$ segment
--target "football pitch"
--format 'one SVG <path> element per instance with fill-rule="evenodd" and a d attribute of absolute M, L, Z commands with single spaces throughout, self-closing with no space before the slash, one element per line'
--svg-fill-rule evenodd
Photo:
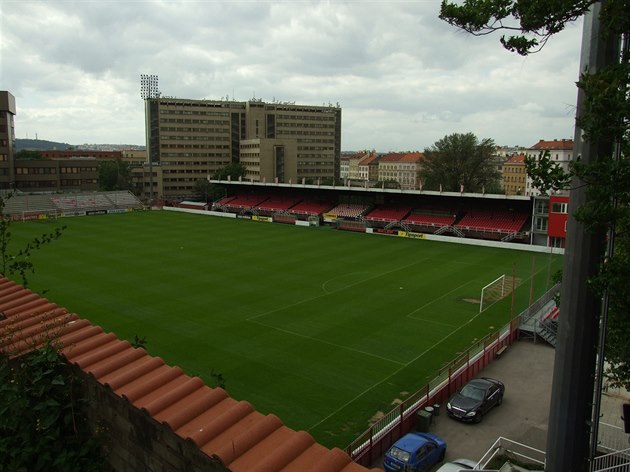
<path fill-rule="evenodd" d="M 219 374 L 224 378 L 226 391 L 235 399 L 250 401 L 259 412 L 276 414 L 290 428 L 309 431 L 321 444 L 344 448 L 369 426 L 370 418 L 379 412 L 385 413 L 436 376 L 439 369 L 478 340 L 501 327 L 528 305 L 531 287 L 531 273 L 535 273 L 533 290 L 536 297 L 552 285 L 551 274 L 561 267 L 561 256 L 338 231 L 328 228 L 308 228 L 162 211 L 63 219 L 12 224 L 13 244 L 23 243 L 62 224 L 67 226 L 61 238 L 32 255 L 36 271 L 30 278 L 29 288 L 124 339 L 147 338 L 146 350 L 214 387 Z M 481 288 L 503 274 L 511 278 L 514 269 L 518 286 L 512 311 L 510 296 L 478 314 Z"/>

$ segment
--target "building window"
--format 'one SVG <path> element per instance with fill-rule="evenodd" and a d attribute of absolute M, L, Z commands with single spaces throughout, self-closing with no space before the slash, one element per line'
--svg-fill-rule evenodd
<path fill-rule="evenodd" d="M 569 204 L 565 203 L 556 202 L 552 204 L 552 213 L 557 213 L 566 214 L 568 209 L 568 205 Z"/>

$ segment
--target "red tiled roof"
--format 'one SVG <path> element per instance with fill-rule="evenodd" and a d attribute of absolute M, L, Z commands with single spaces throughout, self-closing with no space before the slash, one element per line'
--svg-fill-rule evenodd
<path fill-rule="evenodd" d="M 525 160 L 525 155 L 523 154 L 512 155 L 508 160 L 504 161 L 504 165 L 511 164 L 523 164 L 524 166 Z"/>
<path fill-rule="evenodd" d="M 569 139 L 565 139 L 557 140 L 546 141 L 541 139 L 538 143 L 534 144 L 530 149 L 535 150 L 573 150 L 573 140 Z"/>
<path fill-rule="evenodd" d="M 377 160 L 377 156 L 374 154 L 370 154 L 364 157 L 359 161 L 359 165 L 364 166 L 364 165 L 368 165 L 376 162 Z"/>
<path fill-rule="evenodd" d="M 62 353 L 68 361 L 78 366 L 116 394 L 149 414 L 157 421 L 169 426 L 179 437 L 192 440 L 207 456 L 218 455 L 233 472 L 254 470 L 283 471 L 359 472 L 368 470 L 353 462 L 346 453 L 337 448 L 329 449 L 315 442 L 311 435 L 303 431 L 297 432 L 285 426 L 277 416 L 260 414 L 249 402 L 233 400 L 222 388 L 209 388 L 200 378 L 187 376 L 180 367 L 167 366 L 161 358 L 151 356 L 143 349 L 137 348 L 85 320 L 8 279 L 0 276 L 0 311 L 6 318 L 0 322 L 0 353 L 16 357 L 42 345 L 50 339 L 58 340 Z"/>
<path fill-rule="evenodd" d="M 385 155 L 380 158 L 379 162 L 393 162 L 398 161 L 403 158 L 404 154 L 400 153 L 390 153 Z"/>
<path fill-rule="evenodd" d="M 419 162 L 424 158 L 424 154 L 420 152 L 411 152 L 413 153 L 408 153 L 403 155 L 403 156 L 400 160 L 404 162 Z"/>

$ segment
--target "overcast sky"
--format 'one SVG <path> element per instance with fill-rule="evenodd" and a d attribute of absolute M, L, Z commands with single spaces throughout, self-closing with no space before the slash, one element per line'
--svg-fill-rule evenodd
<path fill-rule="evenodd" d="M 379 151 L 422 150 L 447 134 L 473 132 L 480 138 L 493 138 L 498 145 L 531 146 L 540 139 L 572 138 L 582 27 L 581 20 L 550 40 L 542 52 L 524 58 L 502 49 L 498 34 L 475 38 L 438 19 L 440 0 L 392 1 L 114 1 L 58 1 L 0 0 L 0 89 L 10 91 L 16 98 L 15 137 L 78 143 L 144 144 L 144 109 L 140 94 L 140 74 L 157 74 L 162 95 L 194 99 L 274 99 L 312 105 L 339 103 L 342 108 L 342 150 L 375 149 Z"/>

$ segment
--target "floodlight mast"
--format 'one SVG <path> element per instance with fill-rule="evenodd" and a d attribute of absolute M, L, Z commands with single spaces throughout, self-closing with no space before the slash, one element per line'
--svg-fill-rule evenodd
<path fill-rule="evenodd" d="M 158 89 L 158 76 L 154 75 L 140 74 L 141 96 L 145 103 L 145 136 L 147 155 L 149 162 L 150 183 L 149 200 L 151 205 L 153 202 L 153 170 L 152 166 L 154 155 L 157 150 L 154 150 L 151 145 L 151 124 L 150 101 L 160 97 L 160 93 Z"/>

